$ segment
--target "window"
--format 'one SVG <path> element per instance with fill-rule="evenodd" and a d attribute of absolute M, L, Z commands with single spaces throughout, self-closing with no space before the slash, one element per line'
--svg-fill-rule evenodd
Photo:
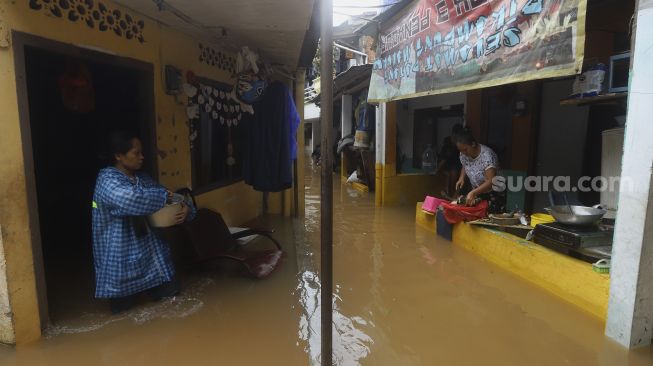
<path fill-rule="evenodd" d="M 243 125 L 251 115 L 241 110 L 239 104 L 230 98 L 232 87 L 225 84 L 201 78 L 195 86 L 197 93 L 189 101 L 189 109 L 198 108 L 194 113 L 188 112 L 194 117 L 190 119 L 190 134 L 193 186 L 195 191 L 206 191 L 231 184 L 242 180 L 242 163 L 245 140 Z"/>

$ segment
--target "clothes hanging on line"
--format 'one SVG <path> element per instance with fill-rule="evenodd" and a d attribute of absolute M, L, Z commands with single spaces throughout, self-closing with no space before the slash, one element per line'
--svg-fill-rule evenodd
<path fill-rule="evenodd" d="M 294 103 L 294 99 L 288 88 L 282 82 L 272 82 L 265 91 L 261 99 L 254 104 L 255 115 L 245 121 L 245 131 L 247 143 L 245 150 L 243 165 L 243 175 L 246 183 L 252 186 L 255 190 L 265 192 L 278 192 L 292 187 L 292 163 L 297 157 L 296 133 L 300 123 L 300 119 Z"/>

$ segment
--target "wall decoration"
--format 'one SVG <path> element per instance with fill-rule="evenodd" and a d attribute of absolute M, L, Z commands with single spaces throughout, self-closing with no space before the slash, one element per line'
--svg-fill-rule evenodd
<path fill-rule="evenodd" d="M 229 184 L 242 178 L 242 156 L 244 143 L 241 122 L 245 119 L 244 110 L 236 99 L 234 89 L 225 84 L 206 79 L 198 80 L 193 76 L 186 84 L 182 85 L 182 89 L 188 98 L 186 112 L 188 119 L 191 153 L 191 159 L 193 170 L 193 185 L 198 188 L 211 184 Z"/>
<path fill-rule="evenodd" d="M 91 0 L 29 0 L 29 6 L 32 10 L 39 11 L 43 11 L 50 15 L 60 18 L 64 18 L 72 22 L 83 22 L 90 28 L 99 30 L 103 32 L 107 31 L 111 31 L 118 36 L 123 37 L 129 40 L 136 39 L 141 43 L 145 42 L 143 31 L 145 24 L 143 20 L 135 18 L 127 13 L 117 9 L 112 10 L 102 2 Z"/>
<path fill-rule="evenodd" d="M 69 111 L 78 114 L 83 114 L 91 112 L 95 110 L 96 103 L 95 96 L 95 92 L 91 73 L 87 65 L 80 61 L 71 61 L 66 64 L 66 70 L 59 75 L 58 82 L 60 90 L 62 102 L 65 108 Z"/>
<path fill-rule="evenodd" d="M 225 71 L 229 72 L 233 74 L 236 72 L 236 59 L 233 57 L 222 51 L 214 50 L 216 49 L 206 46 L 199 42 L 199 51 L 200 49 L 199 61 L 207 64 L 211 66 L 215 66 Z"/>

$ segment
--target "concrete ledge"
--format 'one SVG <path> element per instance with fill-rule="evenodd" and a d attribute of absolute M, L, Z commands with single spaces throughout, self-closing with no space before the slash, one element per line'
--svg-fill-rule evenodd
<path fill-rule="evenodd" d="M 421 207 L 422 207 L 423 202 L 418 202 L 416 206 L 416 224 L 434 233 L 436 232 L 436 225 L 435 216 L 426 213 L 422 211 Z"/>
<path fill-rule="evenodd" d="M 609 295 L 609 275 L 597 273 L 593 271 L 591 264 L 566 256 L 534 243 L 506 233 L 485 228 L 477 227 L 464 223 L 454 225 L 453 236 L 453 243 L 475 253 L 500 267 L 545 290 L 571 303 L 602 320 L 606 321 Z M 429 222 L 428 217 L 434 217 L 421 212 L 421 203 L 418 203 L 416 210 L 416 224 L 435 232 L 436 225 L 435 221 Z"/>

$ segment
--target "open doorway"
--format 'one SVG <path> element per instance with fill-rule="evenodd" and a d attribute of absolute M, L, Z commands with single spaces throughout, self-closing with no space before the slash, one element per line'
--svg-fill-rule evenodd
<path fill-rule="evenodd" d="M 25 149 L 27 166 L 33 163 L 33 170 L 26 169 L 32 204 L 30 209 L 34 223 L 39 222 L 40 239 L 33 243 L 42 323 L 45 328 L 47 318 L 54 322 L 75 318 L 86 312 L 105 308 L 105 303 L 94 299 L 94 274 L 92 250 L 91 205 L 96 176 L 99 170 L 109 164 L 104 142 L 111 131 L 126 130 L 138 134 L 144 142 L 145 168 L 151 174 L 155 173 L 154 135 L 153 66 L 138 61 L 112 56 L 30 36 L 18 37 L 17 70 L 19 77 L 19 97 L 27 100 L 21 100 L 21 117 L 23 130 L 29 137 Z M 42 266 L 39 260 L 42 254 Z"/>
<path fill-rule="evenodd" d="M 412 168 L 422 170 L 422 155 L 429 145 L 435 152 L 439 151 L 443 144 L 446 137 L 450 136 L 454 125 L 458 124 L 462 125 L 464 121 L 464 105 L 460 104 L 458 105 L 421 109 L 414 110 L 413 150 L 413 155 Z"/>

